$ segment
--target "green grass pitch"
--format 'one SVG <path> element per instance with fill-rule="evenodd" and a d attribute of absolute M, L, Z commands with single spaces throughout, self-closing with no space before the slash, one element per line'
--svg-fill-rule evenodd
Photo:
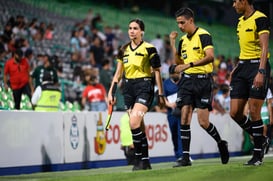
<path fill-rule="evenodd" d="M 131 172 L 132 166 L 128 166 L 104 168 L 57 172 L 52 172 L 28 174 L 11 176 L 1 176 L 0 181 L 64 181 L 62 180 L 69 181 L 136 181 L 140 180 L 147 181 L 175 181 L 179 180 L 186 181 L 247 181 L 273 181 L 273 154 L 265 155 L 263 166 L 244 166 L 243 163 L 249 160 L 250 156 L 231 157 L 229 163 L 225 165 L 222 165 L 219 158 L 194 160 L 192 167 L 187 167 L 171 168 L 174 163 L 168 162 L 152 164 L 152 170 Z"/>

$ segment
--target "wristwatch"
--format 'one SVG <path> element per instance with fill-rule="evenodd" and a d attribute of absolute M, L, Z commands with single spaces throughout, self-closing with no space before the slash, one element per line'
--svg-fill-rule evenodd
<path fill-rule="evenodd" d="M 266 75 L 266 70 L 264 69 L 259 69 L 258 72 L 264 75 Z"/>

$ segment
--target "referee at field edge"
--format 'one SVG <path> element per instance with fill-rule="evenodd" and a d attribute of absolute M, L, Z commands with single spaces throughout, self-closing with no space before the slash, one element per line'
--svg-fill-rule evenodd
<path fill-rule="evenodd" d="M 182 78 L 177 97 L 177 106 L 181 108 L 181 134 L 183 149 L 183 154 L 182 159 L 174 167 L 187 166 L 191 166 L 190 155 L 190 151 L 191 131 L 190 126 L 193 110 L 197 107 L 197 115 L 200 126 L 216 141 L 219 149 L 222 163 L 225 164 L 229 162 L 229 154 L 226 141 L 222 140 L 216 128 L 209 120 L 209 113 L 212 109 L 212 86 L 213 80 L 211 74 L 213 70 L 214 50 L 211 35 L 204 29 L 196 26 L 194 20 L 194 12 L 189 8 L 181 8 L 175 14 L 178 27 L 182 32 L 187 33 L 180 38 L 177 51 L 175 47 L 175 40 L 178 35 L 178 33 L 174 31 L 170 33 L 170 40 L 176 64 L 171 66 L 174 72 L 182 73 Z"/>
<path fill-rule="evenodd" d="M 155 82 L 158 87 L 158 95 L 159 93 L 158 103 L 160 107 L 166 106 L 163 93 L 163 85 L 160 70 L 161 65 L 158 53 L 155 47 L 151 44 L 143 40 L 145 27 L 144 22 L 140 19 L 137 18 L 130 21 L 128 27 L 128 35 L 130 39 L 130 42 L 122 46 L 119 51 L 117 57 L 117 67 L 108 94 L 108 100 L 109 104 L 116 104 L 116 99 L 112 97 L 112 92 L 114 85 L 118 83 L 124 75 L 124 84 L 123 91 L 125 107 L 129 115 L 129 121 L 133 140 L 135 155 L 135 162 L 133 167 L 133 171 L 142 170 L 147 170 L 152 169 L 150 162 L 148 151 L 148 141 L 145 133 L 144 116 L 149 110 L 153 99 Z"/>
<path fill-rule="evenodd" d="M 266 139 L 263 135 L 263 122 L 261 118 L 261 108 L 267 93 L 270 74 L 270 69 L 268 48 L 270 27 L 268 18 L 261 12 L 254 9 L 253 4 L 254 0 L 233 0 L 233 6 L 237 13 L 242 15 L 239 19 L 237 27 L 237 33 L 239 41 L 240 49 L 239 61 L 238 64 L 232 72 L 231 81 L 231 90 L 230 94 L 231 98 L 230 107 L 230 116 L 248 133 L 253 137 L 254 144 L 253 157 L 244 164 L 247 165 L 261 165 L 263 157 L 263 143 Z M 249 117 L 244 114 L 244 109 L 247 102 L 249 107 Z"/>

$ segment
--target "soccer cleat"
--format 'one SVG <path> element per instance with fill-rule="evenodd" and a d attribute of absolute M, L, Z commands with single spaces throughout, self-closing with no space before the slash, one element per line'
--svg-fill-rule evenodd
<path fill-rule="evenodd" d="M 150 164 L 149 160 L 144 160 L 146 161 L 139 161 L 135 164 L 134 165 L 132 170 L 134 171 L 143 170 L 151 170 L 152 168 Z"/>
<path fill-rule="evenodd" d="M 186 158 L 180 158 L 177 160 L 175 165 L 173 166 L 174 168 L 177 167 L 191 166 L 192 164 L 190 159 L 185 157 Z"/>
<path fill-rule="evenodd" d="M 220 153 L 221 159 L 222 164 L 227 164 L 229 160 L 229 157 L 228 144 L 226 141 L 222 140 L 218 143 L 218 148 Z"/>
<path fill-rule="evenodd" d="M 182 157 L 178 158 L 173 166 L 174 167 L 179 167 L 176 165 L 179 165 L 179 163 L 182 159 Z"/>
<path fill-rule="evenodd" d="M 253 156 L 248 162 L 244 163 L 244 165 L 249 166 L 257 166 L 262 165 L 263 162 L 262 162 L 261 158 L 260 158 Z"/>

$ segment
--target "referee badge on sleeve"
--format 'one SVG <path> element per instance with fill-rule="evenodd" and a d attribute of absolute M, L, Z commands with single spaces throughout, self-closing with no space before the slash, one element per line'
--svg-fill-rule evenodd
<path fill-rule="evenodd" d="M 123 58 L 123 63 L 128 63 L 128 59 L 126 57 L 124 60 Z"/>

